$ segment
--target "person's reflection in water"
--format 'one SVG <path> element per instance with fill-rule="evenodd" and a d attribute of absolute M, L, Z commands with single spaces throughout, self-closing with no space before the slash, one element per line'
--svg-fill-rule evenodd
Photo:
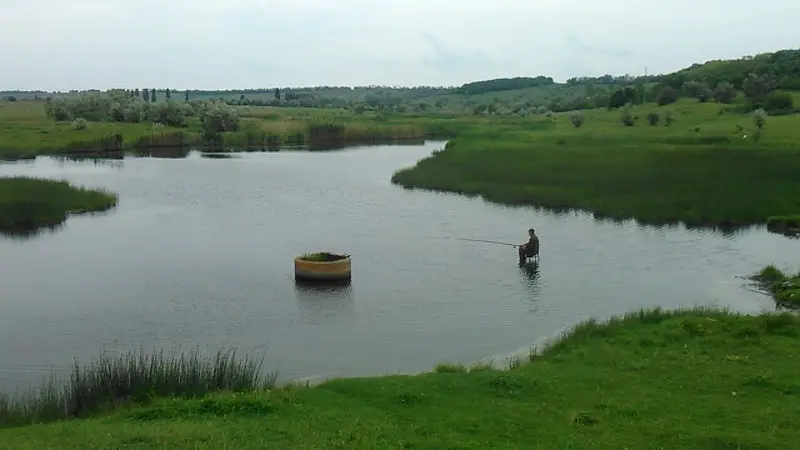
<path fill-rule="evenodd" d="M 541 285 L 541 281 L 538 261 L 535 262 L 527 263 L 520 266 L 520 271 L 523 283 L 531 290 L 531 308 L 529 312 L 535 312 L 538 308 L 536 302 L 539 296 L 539 292 Z"/>
<path fill-rule="evenodd" d="M 352 296 L 352 287 L 350 283 L 342 284 L 326 284 L 306 283 L 295 281 L 295 288 L 297 304 L 303 321 L 307 323 L 319 324 L 342 319 L 352 320 L 354 316 L 354 306 Z"/>

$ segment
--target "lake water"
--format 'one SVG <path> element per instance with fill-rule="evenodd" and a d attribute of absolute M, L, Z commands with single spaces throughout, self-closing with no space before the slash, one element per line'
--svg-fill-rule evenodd
<path fill-rule="evenodd" d="M 266 368 L 278 370 L 281 379 L 367 375 L 428 370 L 440 362 L 469 362 L 514 352 L 591 316 L 602 318 L 644 307 L 705 304 L 727 306 L 750 312 L 775 309 L 771 298 L 745 289 L 741 277 L 769 263 L 796 268 L 800 262 L 800 241 L 754 229 L 728 235 L 702 230 L 600 222 L 583 213 L 557 215 L 526 208 L 509 208 L 451 194 L 404 190 L 389 183 L 392 173 L 443 147 L 442 141 L 418 146 L 372 146 L 333 152 L 285 152 L 243 153 L 229 159 L 208 159 L 195 152 L 182 159 L 128 157 L 119 161 L 72 162 L 49 158 L 0 165 L 0 175 L 18 174 L 63 178 L 79 184 L 110 189 L 120 194 L 119 207 L 104 215 L 71 217 L 60 229 L 25 240 L 0 237 L 0 390 L 11 390 L 37 382 L 53 368 L 68 367 L 76 356 L 85 361 L 105 350 L 199 348 L 208 351 L 231 346 L 265 355 Z M 293 277 L 293 256 L 320 249 L 353 254 L 353 280 L 350 288 L 327 291 L 296 287 Z M 456 240 L 461 237 L 523 243 L 531 226 L 541 237 L 541 260 L 537 271 L 518 268 L 515 248 Z"/>

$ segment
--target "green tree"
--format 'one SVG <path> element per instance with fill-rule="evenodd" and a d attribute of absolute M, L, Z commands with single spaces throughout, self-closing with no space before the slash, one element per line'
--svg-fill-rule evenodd
<path fill-rule="evenodd" d="M 169 101 L 171 97 L 171 92 L 169 88 L 167 88 L 165 92 L 165 97 L 167 101 Z"/>
<path fill-rule="evenodd" d="M 732 103 L 736 96 L 737 92 L 733 85 L 727 81 L 723 81 L 718 84 L 714 90 L 714 98 L 718 103 L 727 104 Z"/>
<path fill-rule="evenodd" d="M 766 96 L 776 88 L 776 83 L 774 77 L 768 74 L 759 75 L 751 72 L 743 82 L 742 85 L 742 89 L 749 102 L 755 106 L 762 106 L 766 98 Z"/>
<path fill-rule="evenodd" d="M 152 90 L 151 88 L 150 101 L 154 103 L 157 101 L 156 96 L 156 89 L 153 88 Z"/>
<path fill-rule="evenodd" d="M 683 88 L 684 93 L 687 97 L 696 99 L 701 102 L 706 102 L 712 97 L 713 93 L 706 83 L 698 81 L 691 81 L 684 83 Z"/>
<path fill-rule="evenodd" d="M 142 92 L 142 97 L 144 101 L 144 102 L 148 103 L 150 100 L 150 90 L 148 89 L 143 89 Z"/>
<path fill-rule="evenodd" d="M 626 98 L 625 93 L 621 90 L 615 90 L 608 99 L 608 103 L 607 108 L 609 110 L 615 109 L 623 107 L 626 103 Z"/>
<path fill-rule="evenodd" d="M 189 103 L 189 91 L 188 88 L 185 92 L 185 102 Z"/>
<path fill-rule="evenodd" d="M 679 97 L 678 91 L 670 86 L 666 86 L 661 89 L 658 95 L 656 100 L 658 104 L 662 106 L 673 103 L 677 101 Z"/>

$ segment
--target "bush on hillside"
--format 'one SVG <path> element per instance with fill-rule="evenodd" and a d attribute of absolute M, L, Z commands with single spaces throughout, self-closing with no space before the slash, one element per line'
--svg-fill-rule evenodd
<path fill-rule="evenodd" d="M 728 104 L 732 103 L 735 98 L 737 94 L 735 87 L 731 84 L 727 82 L 720 82 L 716 87 L 714 91 L 714 99 L 719 103 Z"/>
<path fill-rule="evenodd" d="M 758 108 L 760 109 L 755 110 L 753 114 L 753 119 L 756 126 L 758 130 L 762 130 L 765 125 L 767 117 L 767 112 L 762 108 Z"/>
<path fill-rule="evenodd" d="M 784 92 L 773 92 L 766 96 L 764 104 L 764 108 L 768 111 L 780 111 L 791 110 L 793 107 L 793 98 L 791 94 Z"/>
<path fill-rule="evenodd" d="M 74 130 L 86 130 L 88 127 L 88 123 L 84 118 L 80 117 L 78 117 L 72 121 L 72 126 Z"/>
<path fill-rule="evenodd" d="M 630 107 L 625 107 L 622 111 L 620 121 L 623 125 L 628 126 L 633 126 L 634 124 L 634 119 L 630 111 Z"/>
<path fill-rule="evenodd" d="M 584 117 L 583 116 L 580 112 L 575 112 L 577 113 L 572 114 L 570 118 L 572 124 L 575 128 L 579 128 L 583 125 L 584 121 Z"/>
<path fill-rule="evenodd" d="M 697 81 L 689 81 L 683 85 L 684 92 L 687 97 L 694 98 L 701 102 L 706 102 L 711 99 L 713 93 L 706 83 Z"/>
<path fill-rule="evenodd" d="M 758 107 L 762 106 L 768 94 L 775 90 L 777 86 L 774 76 L 767 74 L 758 75 L 751 72 L 745 79 L 742 84 L 742 89 L 749 102 Z"/>
<path fill-rule="evenodd" d="M 679 97 L 678 91 L 670 86 L 665 86 L 658 94 L 656 100 L 658 104 L 662 106 L 673 103 L 677 101 Z"/>

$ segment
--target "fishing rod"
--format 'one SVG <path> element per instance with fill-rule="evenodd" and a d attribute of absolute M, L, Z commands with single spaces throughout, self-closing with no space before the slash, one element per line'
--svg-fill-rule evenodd
<path fill-rule="evenodd" d="M 488 240 L 474 239 L 462 238 L 458 238 L 458 240 L 468 241 L 479 242 L 490 243 L 515 247 L 519 247 L 519 245 L 518 244 L 514 244 L 496 241 Z"/>

